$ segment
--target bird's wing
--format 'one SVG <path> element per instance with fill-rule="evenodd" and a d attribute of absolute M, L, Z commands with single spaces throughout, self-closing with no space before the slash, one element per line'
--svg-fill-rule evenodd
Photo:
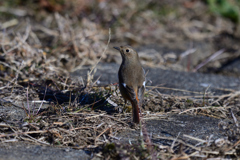
<path fill-rule="evenodd" d="M 135 89 L 131 86 L 125 85 L 125 88 L 128 94 L 132 101 L 138 100 L 137 90 L 133 90 Z"/>
<path fill-rule="evenodd" d="M 131 98 L 131 101 L 137 101 L 140 107 L 141 105 L 142 107 L 142 104 L 144 97 L 145 86 L 143 85 L 135 89 L 132 87 L 125 84 L 122 86 L 126 89 L 126 93 L 127 93 L 129 98 Z"/>

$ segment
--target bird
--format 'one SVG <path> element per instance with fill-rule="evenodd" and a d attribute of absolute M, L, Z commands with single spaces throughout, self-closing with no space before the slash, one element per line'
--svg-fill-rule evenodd
<path fill-rule="evenodd" d="M 125 46 L 116 47 L 112 47 L 115 49 L 119 51 L 121 55 L 122 59 L 122 63 L 121 64 L 118 72 L 119 86 L 120 92 L 125 102 L 125 105 L 129 100 L 131 102 L 132 106 L 132 108 L 133 122 L 138 124 L 140 121 L 140 117 L 139 113 L 144 99 L 145 85 L 146 81 L 145 72 L 140 62 L 139 56 L 137 52 L 130 46 L 128 45 L 123 45 Z"/>

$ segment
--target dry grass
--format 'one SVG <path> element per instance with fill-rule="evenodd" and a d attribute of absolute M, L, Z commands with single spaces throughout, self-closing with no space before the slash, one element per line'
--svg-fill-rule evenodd
<path fill-rule="evenodd" d="M 110 50 L 106 52 L 112 35 L 112 43 L 146 44 L 154 41 L 168 46 L 175 38 L 177 32 L 182 36 L 177 40 L 181 41 L 185 39 L 201 40 L 218 35 L 223 29 L 231 32 L 231 27 L 223 28 L 227 22 L 224 19 L 217 30 L 212 23 L 205 26 L 205 21 L 186 21 L 188 17 L 183 18 L 186 13 L 178 12 L 182 15 L 176 15 L 177 10 L 173 10 L 168 14 L 158 17 L 153 11 L 142 8 L 143 11 L 139 13 L 139 6 L 133 2 L 117 4 L 110 2 L 101 13 L 100 21 L 104 24 L 112 18 L 112 23 L 118 23 L 118 27 L 109 25 L 112 30 L 112 34 L 109 33 L 108 27 L 93 21 L 88 17 L 76 18 L 62 15 L 58 13 L 44 15 L 44 19 L 39 23 L 33 19 L 15 18 L 4 21 L 1 26 L 0 39 L 1 47 L 0 54 L 0 100 L 2 110 L 0 116 L 0 139 L 2 143 L 25 141 L 38 144 L 89 150 L 98 148 L 102 151 L 95 153 L 96 157 L 122 158 L 127 157 L 145 159 L 157 158 L 162 159 L 179 159 L 231 157 L 240 157 L 239 132 L 239 110 L 239 92 L 233 92 L 229 94 L 220 96 L 201 93 L 194 97 L 179 97 L 161 94 L 156 90 L 161 87 L 149 88 L 145 101 L 141 126 L 134 126 L 131 122 L 131 113 L 121 113 L 116 110 L 122 107 L 122 99 L 118 96 L 117 85 L 110 85 L 98 88 L 92 79 L 96 65 L 99 61 L 104 62 L 116 62 L 116 55 Z M 227 137 L 214 140 L 210 137 L 206 139 L 201 139 L 187 135 L 183 136 L 199 142 L 199 145 L 194 146 L 190 143 L 182 140 L 177 137 L 173 138 L 147 135 L 145 121 L 152 119 L 160 119 L 171 114 L 179 114 L 200 115 L 232 121 L 223 121 L 219 125 Z M 115 143 L 122 138 L 117 136 L 121 131 L 141 129 L 141 139 L 142 145 L 137 144 Z M 81 69 L 85 65 L 92 65 L 93 69 L 89 73 L 87 80 L 74 80 L 69 77 L 69 73 Z M 167 56 L 172 57 L 172 53 L 165 57 L 160 55 L 155 63 L 145 57 L 144 64 L 150 66 L 161 66 L 165 68 L 174 68 L 175 64 L 167 62 Z M 150 138 L 170 141 L 172 145 L 160 145 L 154 142 L 148 142 Z M 194 47 L 177 57 L 176 64 L 185 56 L 195 52 Z M 85 4 L 82 9 L 74 8 L 72 15 L 78 15 L 79 10 L 88 10 L 89 4 Z M 24 116 L 13 118 L 11 112 L 15 110 L 25 113 Z M 27 10 L 16 10 L 15 15 L 26 15 Z M 120 10 L 113 10 L 116 5 L 120 6 Z M 115 18 L 122 14 L 123 18 L 116 20 Z M 172 19 L 178 19 L 172 27 Z M 207 14 L 203 19 L 212 19 Z M 192 28 L 196 28 L 195 33 L 191 32 Z M 174 88 L 163 88 L 165 89 L 178 90 Z M 160 21 L 165 22 L 165 28 Z M 10 111 L 6 109 L 14 107 Z M 59 8 L 51 8 L 54 10 Z"/>
<path fill-rule="evenodd" d="M 119 143 L 119 133 L 131 130 L 139 129 L 139 127 L 131 124 L 131 113 L 124 114 L 117 112 L 116 108 L 109 102 L 115 102 L 117 108 L 122 102 L 121 98 L 115 95 L 115 91 L 107 89 L 109 87 L 84 87 L 79 84 L 75 85 L 70 79 L 60 79 L 67 82 L 65 83 L 58 81 L 49 83 L 47 89 L 39 85 L 30 85 L 28 90 L 20 88 L 16 86 L 10 85 L 2 90 L 5 94 L 2 94 L 1 104 L 3 108 L 8 106 L 16 105 L 17 101 L 12 101 L 16 91 L 22 91 L 20 101 L 28 101 L 28 103 L 18 107 L 18 110 L 24 110 L 26 116 L 22 119 L 14 119 L 10 118 L 12 113 L 6 111 L 1 113 L 1 130 L 0 141 L 3 143 L 24 141 L 36 144 L 47 145 L 52 145 L 60 147 L 71 147 L 77 149 L 81 149 L 90 150 L 94 148 L 104 149 L 95 156 L 106 157 L 123 157 L 128 156 L 133 157 L 144 158 L 157 157 L 163 159 L 180 159 L 184 158 L 189 159 L 199 157 L 220 157 L 224 156 L 237 157 L 239 150 L 239 134 L 239 124 L 235 114 L 239 112 L 239 93 L 234 93 L 220 97 L 208 97 L 204 104 L 202 99 L 189 100 L 188 98 L 164 95 L 154 91 L 147 92 L 146 104 L 142 113 L 142 120 L 143 124 L 140 127 L 141 131 L 144 136 L 142 137 L 143 145 Z M 225 120 L 218 124 L 222 131 L 225 132 L 226 137 L 213 140 L 214 136 L 207 139 L 201 139 L 187 135 L 183 135 L 186 139 L 198 141 L 198 145 L 193 145 L 189 142 L 177 138 L 164 137 L 155 135 L 150 136 L 147 132 L 144 122 L 153 119 L 163 119 L 167 120 L 166 116 L 172 114 L 202 115 L 219 119 L 231 120 L 234 123 L 229 123 Z M 34 106 L 29 102 L 34 101 L 36 94 L 47 99 L 51 96 L 55 98 L 55 103 L 51 102 L 46 108 L 41 106 L 42 101 L 36 102 Z M 154 140 L 160 140 L 172 142 L 170 146 L 166 145 L 160 145 L 155 142 L 146 142 L 149 137 Z M 114 108 L 110 112 L 107 112 L 107 106 Z M 149 144 L 155 148 L 149 152 Z M 65 88 L 65 90 L 56 91 L 56 88 Z M 159 104 L 159 110 L 156 109 Z"/>

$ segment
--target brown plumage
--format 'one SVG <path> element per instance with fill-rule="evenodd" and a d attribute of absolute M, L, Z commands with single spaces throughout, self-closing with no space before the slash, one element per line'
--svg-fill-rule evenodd
<path fill-rule="evenodd" d="M 122 58 L 122 62 L 118 72 L 119 84 L 120 91 L 126 103 L 127 99 L 131 102 L 132 106 L 133 122 L 138 123 L 140 122 L 140 118 L 139 113 L 144 98 L 145 84 L 145 73 L 140 62 L 138 54 L 132 47 L 128 46 L 121 46 L 119 47 L 113 47 L 116 49 L 121 53 Z"/>

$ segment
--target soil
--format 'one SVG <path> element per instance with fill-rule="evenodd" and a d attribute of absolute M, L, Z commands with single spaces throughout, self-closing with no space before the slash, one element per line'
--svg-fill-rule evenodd
<path fill-rule="evenodd" d="M 82 5 L 73 4 L 64 6 L 51 4 L 44 1 L 31 4 L 35 7 L 39 6 L 37 12 L 29 8 L 15 6 L 16 11 L 0 9 L 0 12 L 7 12 L 0 18 L 0 26 L 4 31 L 0 36 L 2 47 L 0 51 L 0 105 L 0 159 L 139 159 L 202 159 L 215 158 L 238 159 L 240 155 L 240 132 L 239 128 L 240 110 L 240 64 L 239 35 L 236 29 L 239 25 L 228 19 L 210 13 L 206 2 L 182 0 L 172 2 L 163 0 L 140 4 L 133 2 L 114 2 L 106 1 L 96 2 L 96 6 L 86 2 Z M 132 123 L 131 107 L 125 106 L 116 84 L 118 81 L 117 74 L 121 59 L 120 54 L 112 47 L 126 44 L 133 46 L 139 54 L 141 62 L 147 73 L 148 82 L 141 112 L 142 120 L 140 125 Z M 113 29 L 110 35 L 107 29 L 106 25 Z"/>
<path fill-rule="evenodd" d="M 86 160 L 91 158 L 88 154 L 81 150 L 76 150 L 69 148 L 59 148 L 52 146 L 46 146 L 36 145 L 20 142 L 22 143 L 1 143 L 0 152 L 1 156 L 0 160 L 29 160 L 33 159 L 40 160 L 57 160 L 55 159 L 63 160 L 67 159 L 78 160 Z"/>
<path fill-rule="evenodd" d="M 160 93 L 173 95 L 180 96 L 186 96 L 203 95 L 205 91 L 208 94 L 219 95 L 227 94 L 236 91 L 240 90 L 240 79 L 237 77 L 226 76 L 222 75 L 210 74 L 195 73 L 191 72 L 186 72 L 170 70 L 166 70 L 159 68 L 148 67 L 144 67 L 147 73 L 147 77 L 146 77 L 149 82 L 147 83 L 148 89 L 153 88 L 150 86 L 155 86 L 160 92 Z M 97 80 L 98 86 L 104 86 L 109 84 L 113 84 L 118 82 L 117 73 L 118 75 L 119 64 L 112 63 L 108 64 L 100 63 L 97 67 L 94 77 L 93 81 Z M 89 67 L 85 66 L 84 69 L 79 70 L 72 73 L 71 76 L 74 78 L 82 77 L 87 78 L 87 72 L 91 70 L 91 66 Z"/>

